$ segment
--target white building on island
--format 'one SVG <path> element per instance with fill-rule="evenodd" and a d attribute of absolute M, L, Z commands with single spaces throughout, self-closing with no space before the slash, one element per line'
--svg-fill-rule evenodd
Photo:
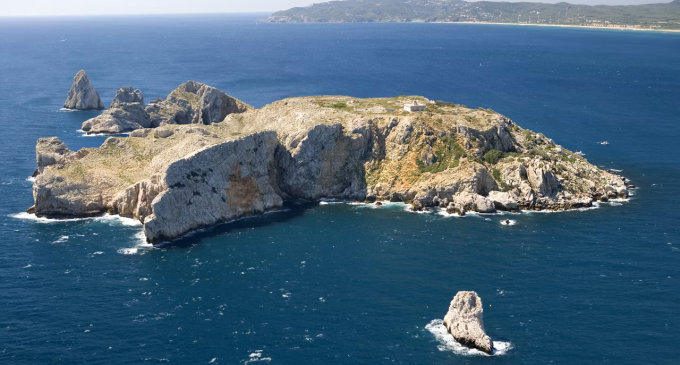
<path fill-rule="evenodd" d="M 424 111 L 426 106 L 427 105 L 422 104 L 418 104 L 417 101 L 415 101 L 411 104 L 405 104 L 404 106 L 404 110 L 411 112 Z"/>

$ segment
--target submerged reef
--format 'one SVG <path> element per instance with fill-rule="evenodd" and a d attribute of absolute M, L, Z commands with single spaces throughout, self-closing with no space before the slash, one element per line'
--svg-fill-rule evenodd
<path fill-rule="evenodd" d="M 278 209 L 287 201 L 329 198 L 370 202 L 384 200 L 411 203 L 413 211 L 441 207 L 452 213 L 463 214 L 467 211 L 492 212 L 499 210 L 560 210 L 592 206 L 593 201 L 628 196 L 625 178 L 593 166 L 582 157 L 563 148 L 542 134 L 523 129 L 508 118 L 489 109 L 473 109 L 447 102 L 436 102 L 417 96 L 364 99 L 341 96 L 324 96 L 289 98 L 256 109 L 207 85 L 189 81 L 172 92 L 166 100 L 157 100 L 142 112 L 149 116 L 134 122 L 145 128 L 132 130 L 129 137 L 110 137 L 98 148 L 86 148 L 74 153 L 55 137 L 38 139 L 36 150 L 38 168 L 33 189 L 35 204 L 30 211 L 45 217 L 77 217 L 110 213 L 136 219 L 143 223 L 148 243 L 158 243 L 213 224 Z M 133 108 L 141 115 L 143 99 L 136 89 L 120 89 L 111 108 Z M 404 110 L 404 104 L 424 105 L 424 111 L 410 112 Z"/>

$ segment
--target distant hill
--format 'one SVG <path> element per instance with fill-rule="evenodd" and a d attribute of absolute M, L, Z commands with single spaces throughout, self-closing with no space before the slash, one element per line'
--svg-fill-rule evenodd
<path fill-rule="evenodd" d="M 346 0 L 328 2 L 276 12 L 262 21 L 273 22 L 306 23 L 402 22 L 484 22 L 530 24 L 576 25 L 611 27 L 620 27 L 624 26 L 640 28 L 669 29 L 680 29 L 680 0 L 675 0 L 671 3 L 639 5 L 635 6 L 578 5 L 566 3 L 549 4 L 524 2 L 517 3 L 484 1 L 474 2 L 467 2 L 459 0 Z"/>

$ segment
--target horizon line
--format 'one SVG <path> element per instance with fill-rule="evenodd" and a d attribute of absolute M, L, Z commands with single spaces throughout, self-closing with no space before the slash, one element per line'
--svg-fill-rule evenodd
<path fill-rule="evenodd" d="M 271 14 L 280 10 L 275 11 L 231 12 L 188 12 L 166 13 L 125 13 L 103 14 L 99 13 L 91 14 L 66 14 L 44 15 L 0 15 L 0 19 L 7 18 L 55 18 L 78 17 L 104 17 L 111 16 L 115 17 L 122 16 L 155 16 L 178 15 L 212 15 L 245 14 Z"/>

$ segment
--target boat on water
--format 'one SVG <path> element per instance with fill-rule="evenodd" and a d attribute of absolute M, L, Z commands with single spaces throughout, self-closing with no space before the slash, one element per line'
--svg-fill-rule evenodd
<path fill-rule="evenodd" d="M 605 141 L 600 141 L 602 142 L 598 142 L 599 144 L 604 145 L 609 145 L 609 142 Z"/>
<path fill-rule="evenodd" d="M 586 154 L 581 151 L 577 151 L 573 153 L 575 154 L 582 157 L 582 156 L 586 156 L 584 155 Z"/>

